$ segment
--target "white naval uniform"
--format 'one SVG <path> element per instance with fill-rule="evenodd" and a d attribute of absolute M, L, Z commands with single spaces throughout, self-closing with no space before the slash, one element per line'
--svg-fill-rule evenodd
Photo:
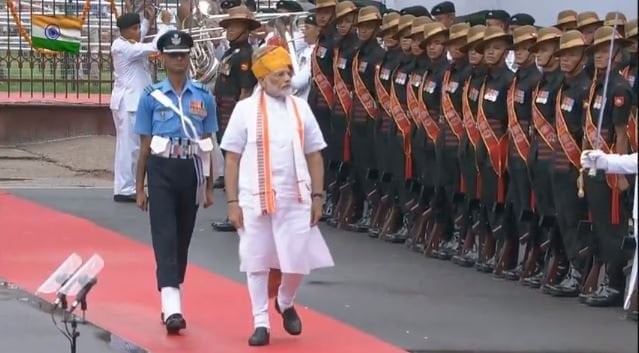
<path fill-rule="evenodd" d="M 637 284 L 639 253 L 638 216 L 638 191 L 637 177 L 635 177 L 633 208 L 633 224 L 634 230 L 633 235 L 638 246 L 635 247 L 632 269 L 626 298 L 624 305 L 624 309 L 629 309 L 630 303 L 630 295 Z M 605 157 L 607 161 L 607 172 L 613 174 L 637 174 L 638 162 L 638 153 L 634 153 L 629 155 L 620 155 L 614 154 L 606 155 Z"/>
<path fill-rule="evenodd" d="M 300 98 L 306 101 L 308 97 L 310 91 L 312 76 L 311 63 L 311 59 L 315 44 L 307 46 L 302 52 L 298 58 L 299 65 L 297 73 L 295 72 L 291 80 L 291 85 L 293 89 L 295 96 Z"/>
<path fill-rule="evenodd" d="M 281 269 L 282 279 L 277 298 L 281 311 L 291 307 L 297 291 L 302 281 L 302 277 L 314 269 L 335 266 L 331 254 L 317 226 L 311 227 L 311 182 L 305 155 L 323 150 L 326 145 L 316 120 L 306 101 L 290 95 L 285 101 L 266 96 L 271 164 L 272 186 L 275 193 L 275 212 L 271 215 L 261 215 L 257 169 L 257 111 L 263 90 L 258 86 L 252 96 L 237 103 L 231 117 L 220 146 L 224 150 L 241 154 L 239 170 L 239 205 L 243 212 L 244 228 L 238 230 L 239 242 L 240 271 L 247 273 L 247 283 L 251 300 L 255 327 L 270 327 L 268 313 L 268 273 L 271 268 Z M 303 148 L 299 141 L 296 118 L 293 113 L 292 99 L 296 103 L 304 129 Z M 304 191 L 301 203 L 298 197 L 300 190 Z"/>
<path fill-rule="evenodd" d="M 110 105 L 116 130 L 116 142 L 114 164 L 114 195 L 135 195 L 135 185 L 136 167 L 139 149 L 139 136 L 134 132 L 135 116 L 140 96 L 144 88 L 152 83 L 147 56 L 157 51 L 156 43 L 158 38 L 165 32 L 169 30 L 169 26 L 158 24 L 158 32 L 152 43 L 130 42 L 122 37 L 116 38 L 111 47 L 111 53 L 113 60 L 113 70 L 114 82 L 111 96 Z M 144 18 L 141 22 L 141 37 L 144 38 L 149 28 L 149 21 Z"/>
<path fill-rule="evenodd" d="M 303 33 L 300 31 L 294 31 L 293 34 L 293 42 L 295 49 L 296 53 L 296 57 L 300 57 L 304 51 L 310 46 L 305 41 Z M 271 38 L 276 35 L 276 31 L 270 31 L 264 39 L 264 43 L 260 46 L 265 46 Z"/>

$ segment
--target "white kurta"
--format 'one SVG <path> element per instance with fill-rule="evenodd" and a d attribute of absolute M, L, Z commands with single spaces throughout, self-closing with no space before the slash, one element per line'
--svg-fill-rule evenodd
<path fill-rule="evenodd" d="M 633 260 L 633 264 L 628 287 L 628 291 L 625 302 L 624 308 L 628 309 L 630 305 L 630 295 L 635 287 L 637 282 L 637 278 L 639 262 L 639 252 L 638 217 L 638 189 L 637 178 L 635 178 L 633 208 L 633 219 L 634 235 L 636 246 Z M 629 155 L 623 155 L 613 154 L 601 156 L 606 159 L 607 163 L 607 172 L 613 174 L 637 174 L 638 162 L 638 153 L 634 153 Z"/>
<path fill-rule="evenodd" d="M 334 266 L 331 254 L 317 226 L 310 227 L 311 207 L 311 185 L 305 158 L 301 158 L 303 165 L 298 168 L 304 175 L 297 175 L 294 155 L 295 139 L 299 139 L 292 101 L 296 102 L 304 128 L 304 138 L 303 151 L 296 151 L 304 155 L 324 149 L 326 145 L 316 120 L 307 103 L 302 99 L 291 96 L 284 101 L 267 96 L 266 101 L 268 120 L 272 181 L 272 186 L 275 193 L 276 210 L 273 215 L 261 215 L 258 184 L 257 143 L 257 110 L 262 89 L 257 88 L 251 97 L 238 102 L 232 114 L 220 146 L 224 150 L 241 154 L 239 170 L 239 204 L 243 212 L 244 228 L 238 230 L 239 240 L 240 272 L 254 272 L 267 271 L 271 268 L 279 268 L 284 273 L 308 274 L 313 269 Z M 298 179 L 303 183 L 302 189 L 305 193 L 302 197 L 302 203 L 298 198 Z"/>

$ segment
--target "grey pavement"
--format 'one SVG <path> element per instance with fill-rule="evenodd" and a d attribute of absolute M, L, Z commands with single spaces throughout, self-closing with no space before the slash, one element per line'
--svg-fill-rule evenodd
<path fill-rule="evenodd" d="M 411 351 L 422 352 L 561 353 L 614 353 L 637 352 L 637 324 L 624 319 L 623 311 L 618 308 L 592 308 L 579 304 L 575 299 L 556 299 L 511 282 L 495 280 L 490 276 L 446 262 L 425 258 L 398 245 L 389 244 L 366 236 L 323 227 L 323 232 L 335 258 L 336 267 L 315 272 L 308 278 L 299 295 L 300 303 Z M 150 243 L 148 216 L 129 204 L 115 204 L 109 190 L 12 190 L 14 194 L 62 211 L 80 216 L 142 242 Z M 243 282 L 244 278 L 238 269 L 236 233 L 216 233 L 211 230 L 210 222 L 225 217 L 225 204 L 222 193 L 217 193 L 217 203 L 210 209 L 200 211 L 190 254 L 191 262 L 236 281 Z"/>

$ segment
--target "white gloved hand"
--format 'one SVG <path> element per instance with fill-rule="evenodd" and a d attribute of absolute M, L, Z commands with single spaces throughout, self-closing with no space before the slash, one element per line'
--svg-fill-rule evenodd
<path fill-rule="evenodd" d="M 599 150 L 584 150 L 581 155 L 581 163 L 582 167 L 586 169 L 590 169 L 594 168 L 600 170 L 606 170 L 608 165 L 606 155 L 603 151 Z"/>

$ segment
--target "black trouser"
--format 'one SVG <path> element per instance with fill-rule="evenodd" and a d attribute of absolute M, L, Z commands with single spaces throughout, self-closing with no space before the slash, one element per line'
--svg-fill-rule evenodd
<path fill-rule="evenodd" d="M 575 266 L 578 262 L 578 251 L 587 244 L 583 244 L 579 241 L 578 230 L 579 221 L 587 219 L 587 205 L 585 199 L 580 199 L 577 194 L 578 193 L 577 180 L 580 172 L 571 166 L 569 170 L 561 171 L 555 170 L 552 174 L 552 186 L 554 199 L 554 203 L 556 210 L 556 220 L 559 227 L 562 240 L 568 260 Z"/>
<path fill-rule="evenodd" d="M 478 199 L 477 194 L 478 187 L 477 180 L 478 175 L 476 161 L 476 154 L 475 147 L 465 134 L 461 139 L 458 154 L 460 168 L 464 184 L 465 202 L 466 204 L 464 208 L 465 209 L 464 220 L 462 227 L 462 234 L 466 233 L 467 229 L 471 226 L 472 220 L 470 205 L 471 201 Z"/>
<path fill-rule="evenodd" d="M 531 192 L 531 188 L 528 170 L 524 161 L 517 156 L 509 156 L 508 169 L 509 180 L 508 189 L 508 201 L 512 206 L 512 210 L 513 220 L 512 224 L 516 233 L 517 238 L 527 232 L 529 226 L 522 223 L 520 219 L 524 211 L 531 211 L 531 205 L 530 200 Z"/>
<path fill-rule="evenodd" d="M 506 190 L 502 190 L 504 199 L 499 201 L 498 193 L 508 182 L 507 175 L 503 175 L 501 181 L 492 165 L 491 160 L 485 145 L 482 143 L 478 146 L 477 155 L 481 184 L 480 200 L 484 207 L 487 220 L 490 227 L 494 230 L 504 226 L 504 215 L 503 208 L 497 208 L 496 206 L 505 207 L 505 194 Z M 502 230 L 501 234 L 505 234 Z M 495 237 L 499 237 L 496 233 Z"/>
<path fill-rule="evenodd" d="M 600 259 L 608 265 L 608 272 L 610 279 L 610 286 L 617 288 L 624 288 L 624 283 L 622 270 L 627 260 L 626 254 L 622 251 L 621 247 L 623 239 L 628 233 L 628 213 L 622 202 L 623 197 L 619 197 L 619 220 L 618 224 L 613 224 L 611 208 L 612 204 L 612 192 L 607 183 L 605 171 L 600 170 L 595 177 L 584 175 L 585 191 L 594 229 L 596 240 L 596 245 Z"/>
<path fill-rule="evenodd" d="M 351 126 L 351 147 L 353 170 L 357 183 L 361 184 L 363 193 L 369 193 L 374 187 L 374 181 L 367 178 L 367 172 L 371 169 L 377 169 L 376 152 L 374 147 L 375 141 L 375 122 L 371 119 L 367 119 L 367 121 L 359 123 L 353 123 Z"/>
<path fill-rule="evenodd" d="M 184 282 L 188 257 L 188 252 L 198 208 L 196 204 L 197 180 L 193 159 L 170 159 L 154 156 L 148 158 L 147 166 L 150 222 L 151 226 L 152 242 L 157 266 L 156 273 L 158 289 L 165 287 L 177 287 Z"/>
<path fill-rule="evenodd" d="M 438 220 L 441 223 L 449 223 L 454 215 L 456 207 L 454 197 L 460 191 L 460 169 L 458 157 L 458 146 L 439 146 L 436 151 L 437 161 L 437 174 L 438 172 L 437 185 L 439 191 L 442 195 Z"/>
<path fill-rule="evenodd" d="M 554 164 L 552 160 L 541 160 L 534 158 L 529 163 L 531 180 L 531 184 L 534 191 L 536 212 L 541 216 L 554 216 L 556 212 L 554 203 L 552 181 L 552 170 Z"/>
<path fill-rule="evenodd" d="M 404 142 L 401 133 L 398 132 L 391 137 L 389 147 L 390 166 L 392 171 L 393 177 L 392 182 L 393 196 L 397 197 L 400 206 L 404 206 L 411 198 L 410 191 L 406 186 L 405 159 L 406 161 L 404 150 Z M 413 176 L 415 176 L 415 170 L 413 170 Z"/>

